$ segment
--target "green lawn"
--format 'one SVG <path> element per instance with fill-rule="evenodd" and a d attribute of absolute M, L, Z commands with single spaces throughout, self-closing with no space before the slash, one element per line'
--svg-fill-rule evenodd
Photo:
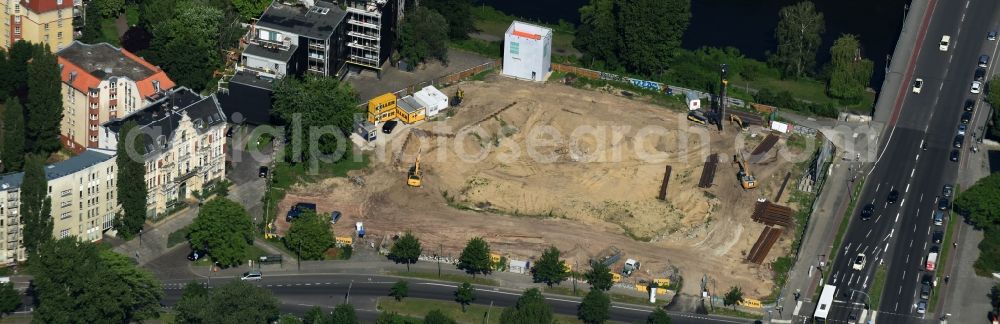
<path fill-rule="evenodd" d="M 169 234 L 167 242 L 167 248 L 170 248 L 178 244 L 183 243 L 187 241 L 187 235 L 190 231 L 190 224 Z"/>
<path fill-rule="evenodd" d="M 841 246 L 843 238 L 846 233 L 850 219 L 857 203 L 857 200 L 863 187 L 864 181 L 856 181 L 852 193 L 851 202 L 849 203 L 848 208 L 845 212 L 838 228 L 838 231 L 835 237 L 834 242 L 830 251 L 829 256 L 836 256 Z M 837 259 L 828 260 L 832 263 Z"/>
<path fill-rule="evenodd" d="M 835 99 L 828 96 L 825 92 L 825 83 L 814 80 L 785 80 L 778 78 L 762 77 L 754 81 L 750 81 L 742 80 L 738 75 L 732 79 L 732 88 L 738 88 L 741 86 L 749 86 L 750 88 L 761 89 L 767 88 L 777 91 L 785 90 L 790 92 L 794 98 L 820 104 L 832 103 L 836 107 L 859 113 L 868 113 L 872 104 L 875 99 L 875 94 L 870 92 L 865 92 L 863 100 L 859 103 L 845 106 L 841 104 Z"/>
<path fill-rule="evenodd" d="M 466 307 L 466 312 L 463 312 L 460 304 L 456 302 L 452 302 L 415 298 L 405 298 L 399 302 L 390 297 L 380 297 L 377 302 L 379 311 L 392 311 L 405 316 L 422 317 L 430 311 L 435 309 L 439 310 L 459 323 L 482 323 L 486 322 L 495 323 L 499 323 L 500 315 L 503 310 L 503 308 L 497 306 L 491 307 L 487 305 L 471 304 Z M 573 323 L 583 323 L 575 317 L 556 314 L 555 318 L 560 324 Z"/>
<path fill-rule="evenodd" d="M 111 44 L 115 46 L 120 46 L 120 39 L 119 39 L 114 19 L 102 19 L 101 24 L 102 40 Z"/>
<path fill-rule="evenodd" d="M 139 20 L 139 16 L 138 5 L 132 4 L 126 6 L 125 14 L 127 23 L 130 27 L 137 25 Z"/>
<path fill-rule="evenodd" d="M 954 226 L 953 222 L 955 217 L 961 217 L 953 212 L 951 217 L 946 217 L 945 228 L 945 232 L 941 247 L 941 252 L 936 265 L 938 269 L 944 269 L 948 260 L 948 256 L 952 249 L 952 243 L 955 239 L 954 235 L 954 231 L 957 226 Z M 928 305 L 928 312 L 934 312 L 939 296 L 939 289 L 932 289 Z M 935 272 L 935 277 L 939 283 L 943 283 L 943 271 Z"/>
<path fill-rule="evenodd" d="M 736 317 L 752 319 L 763 319 L 763 314 L 755 314 L 733 309 L 725 306 L 715 306 L 714 310 L 708 311 L 713 314 L 720 315 Z"/>
<path fill-rule="evenodd" d="M 871 288 L 869 291 L 869 304 L 871 310 L 878 310 L 881 297 L 882 293 L 883 293 L 887 274 L 887 267 L 884 265 L 879 265 L 876 271 L 872 284 Z"/>
<path fill-rule="evenodd" d="M 470 275 L 460 275 L 458 274 L 442 273 L 440 277 L 436 272 L 399 271 L 388 272 L 388 275 L 406 277 L 425 279 L 447 281 L 459 283 L 468 282 L 472 284 L 496 286 L 499 285 L 497 281 L 493 279 L 480 276 L 474 278 Z M 447 264 L 442 264 L 441 266 L 443 270 L 451 270 L 454 266 Z"/>

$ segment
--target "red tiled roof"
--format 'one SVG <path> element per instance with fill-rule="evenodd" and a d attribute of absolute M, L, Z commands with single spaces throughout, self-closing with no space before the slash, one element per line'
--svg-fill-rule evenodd
<path fill-rule="evenodd" d="M 101 80 L 95 77 L 75 64 L 61 57 L 58 57 L 58 63 L 63 66 L 61 73 L 61 78 L 63 82 L 68 83 L 75 89 L 86 94 L 90 88 L 97 88 L 99 85 Z M 76 75 L 72 83 L 70 83 L 70 76 L 73 71 Z"/>
<path fill-rule="evenodd" d="M 73 7 L 73 0 L 20 0 L 21 6 L 27 8 L 35 13 L 43 13 L 59 9 L 67 9 Z"/>
<path fill-rule="evenodd" d="M 164 91 L 172 88 L 176 85 L 173 81 L 169 79 L 165 72 L 156 68 L 158 72 L 147 78 L 136 82 L 141 97 L 145 98 L 155 93 L 155 88 L 153 85 L 153 80 L 158 81 L 160 90 Z"/>
<path fill-rule="evenodd" d="M 176 83 L 169 78 L 166 73 L 156 66 L 150 63 L 130 52 L 124 49 L 120 49 L 121 53 L 130 59 L 156 72 L 142 80 L 136 80 L 136 85 L 139 91 L 140 96 L 144 98 L 153 94 L 157 91 L 153 85 L 153 81 L 158 81 L 160 91 L 168 90 L 175 87 Z M 92 88 L 97 88 L 100 84 L 101 80 L 82 68 L 59 55 L 58 60 L 59 64 L 63 65 L 61 76 L 63 82 L 69 83 L 70 73 L 76 71 L 76 76 L 70 85 L 74 88 L 81 92 L 86 93 Z"/>
<path fill-rule="evenodd" d="M 516 30 L 515 29 L 512 33 L 513 35 L 532 39 L 537 40 L 538 40 L 542 37 L 540 35 L 522 31 Z"/>

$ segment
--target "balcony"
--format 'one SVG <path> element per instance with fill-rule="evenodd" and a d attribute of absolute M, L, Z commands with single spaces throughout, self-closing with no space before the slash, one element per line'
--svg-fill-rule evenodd
<path fill-rule="evenodd" d="M 280 51 L 285 51 L 290 49 L 291 45 L 290 40 L 286 37 L 286 41 L 278 42 L 269 40 L 265 40 L 257 38 L 252 38 L 249 42 L 254 43 L 266 49 Z"/>
<path fill-rule="evenodd" d="M 366 39 L 374 41 L 378 41 L 379 39 L 377 35 L 375 35 L 353 31 L 351 31 L 347 32 L 348 36 Z"/>
<path fill-rule="evenodd" d="M 185 181 L 195 176 L 200 171 L 200 167 L 194 167 L 188 172 L 182 174 L 178 177 L 174 179 L 175 184 L 176 183 L 180 183 Z"/>
<path fill-rule="evenodd" d="M 325 43 L 315 42 L 310 42 L 308 46 L 311 49 L 325 51 L 327 50 L 327 47 Z"/>
<path fill-rule="evenodd" d="M 369 46 L 365 45 L 354 42 L 349 42 L 346 46 L 350 47 L 363 50 L 371 51 L 375 52 L 379 51 L 379 47 Z"/>
<path fill-rule="evenodd" d="M 236 70 L 241 72 L 248 71 L 253 73 L 260 77 L 275 79 L 279 78 L 275 71 L 271 69 L 258 68 L 247 66 L 236 66 Z"/>
<path fill-rule="evenodd" d="M 353 19 L 353 18 L 348 20 L 349 25 L 350 24 L 355 25 L 367 28 L 376 29 L 380 28 L 380 26 L 376 24 L 367 21 L 363 21 L 355 19 Z"/>

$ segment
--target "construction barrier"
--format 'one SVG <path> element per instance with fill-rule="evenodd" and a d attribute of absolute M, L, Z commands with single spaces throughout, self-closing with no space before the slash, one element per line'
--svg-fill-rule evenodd
<path fill-rule="evenodd" d="M 762 302 L 760 300 L 749 298 L 744 298 L 740 303 L 739 301 L 739 305 L 746 307 L 753 308 L 762 308 L 763 306 Z"/>
<path fill-rule="evenodd" d="M 335 243 L 337 246 L 352 245 L 353 243 L 353 237 L 349 236 L 339 236 L 335 237 Z"/>
<path fill-rule="evenodd" d="M 493 264 L 498 264 L 500 261 L 501 257 L 499 254 L 491 253 L 490 254 L 490 259 Z"/>
<path fill-rule="evenodd" d="M 661 278 L 657 279 L 654 279 L 653 282 L 657 284 L 659 287 L 664 288 L 669 286 L 670 284 L 670 279 L 668 278 Z"/>
<path fill-rule="evenodd" d="M 613 283 L 618 283 L 622 281 L 622 278 L 620 274 L 616 273 L 612 273 L 612 279 Z"/>
<path fill-rule="evenodd" d="M 635 288 L 637 291 L 647 293 L 649 292 L 649 289 L 647 285 L 636 285 Z M 667 290 L 661 286 L 661 287 L 656 288 L 656 294 L 659 295 L 666 295 Z"/>

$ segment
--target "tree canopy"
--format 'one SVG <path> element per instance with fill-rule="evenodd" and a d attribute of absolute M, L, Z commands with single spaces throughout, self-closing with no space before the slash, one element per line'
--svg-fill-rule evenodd
<path fill-rule="evenodd" d="M 821 36 L 825 31 L 825 23 L 823 14 L 817 11 L 812 1 L 803 1 L 782 8 L 779 13 L 780 19 L 774 34 L 778 44 L 777 51 L 771 59 L 774 64 L 781 69 L 785 77 L 800 78 L 812 72 L 815 67 L 817 51 L 822 42 Z"/>
<path fill-rule="evenodd" d="M 1000 107 L 1000 77 L 992 77 L 988 83 L 988 88 L 986 92 L 986 100 L 994 107 Z M 992 114 L 992 119 L 988 124 L 988 131 L 991 138 L 1000 139 L 1000 114 L 996 113 Z"/>
<path fill-rule="evenodd" d="M 453 319 L 449 317 L 439 310 L 435 309 L 428 312 L 424 319 L 424 324 L 456 324 L 457 322 Z"/>
<path fill-rule="evenodd" d="M 207 202 L 200 208 L 198 216 L 190 227 L 189 238 L 192 248 L 207 250 L 212 259 L 224 267 L 238 265 L 246 259 L 247 249 L 252 243 L 254 229 L 250 217 L 242 206 L 226 198 L 216 198 Z"/>
<path fill-rule="evenodd" d="M 609 296 L 601 290 L 597 289 L 591 289 L 578 307 L 578 318 L 585 323 L 591 324 L 594 323 L 603 323 L 609 319 L 611 303 Z"/>
<path fill-rule="evenodd" d="M 25 164 L 23 179 L 21 187 L 19 211 L 21 216 L 21 222 L 24 228 L 23 239 L 24 248 L 30 258 L 36 257 L 35 253 L 44 244 L 52 240 L 53 232 L 53 220 L 51 216 L 51 201 L 48 195 L 48 184 L 44 169 L 45 158 L 36 156 L 29 156 Z"/>
<path fill-rule="evenodd" d="M 723 300 L 725 306 L 731 306 L 735 309 L 738 304 L 743 301 L 743 293 L 740 287 L 734 285 L 724 296 Z"/>
<path fill-rule="evenodd" d="M 147 55 L 150 61 L 162 67 L 176 83 L 200 91 L 210 86 L 214 71 L 222 65 L 221 49 L 222 45 L 221 39 L 224 31 L 230 25 L 221 23 L 225 14 L 219 8 L 209 5 L 205 0 L 178 0 L 173 4 L 150 4 L 156 8 L 170 9 L 170 11 L 150 13 L 159 18 L 151 21 L 150 32 L 152 36 Z"/>
<path fill-rule="evenodd" d="M 350 154 L 350 142 L 343 134 L 349 133 L 353 126 L 354 114 L 362 112 L 358 108 L 358 102 L 350 85 L 331 77 L 308 75 L 303 79 L 298 79 L 294 77 L 285 77 L 278 84 L 274 92 L 274 103 L 271 112 L 286 125 L 292 125 L 289 129 L 292 133 L 293 137 L 298 134 L 311 145 L 317 145 L 319 153 L 330 155 L 339 153 Z M 328 134 L 322 134 L 321 130 L 331 126 L 336 128 Z M 311 138 L 313 130 L 320 137 L 316 139 Z M 333 135 L 338 129 L 340 134 Z M 299 157 L 289 156 L 294 159 Z"/>
<path fill-rule="evenodd" d="M 392 296 L 397 301 L 401 301 L 408 296 L 409 289 L 408 288 L 408 282 L 405 280 L 398 280 L 390 289 L 389 296 Z"/>
<path fill-rule="evenodd" d="M 357 324 L 361 323 L 356 314 L 355 310 L 353 306 L 349 304 L 340 304 L 336 306 L 331 314 L 329 323 Z"/>
<path fill-rule="evenodd" d="M 662 75 L 671 64 L 673 55 L 680 47 L 682 37 L 688 26 L 690 19 L 690 0 L 591 0 L 589 4 L 580 9 L 581 23 L 577 30 L 573 45 L 584 54 L 583 61 L 598 69 L 623 70 L 650 76 Z"/>
<path fill-rule="evenodd" d="M 114 227 L 123 238 L 127 240 L 133 238 L 142 228 L 146 218 L 146 212 L 148 189 L 145 180 L 145 160 L 143 155 L 142 138 L 139 134 L 138 124 L 133 120 L 129 120 L 120 128 L 116 159 L 116 186 L 118 201 L 122 207 L 120 212 L 115 216 Z"/>
<path fill-rule="evenodd" d="M 383 311 L 376 320 L 375 324 L 407 324 L 408 322 L 404 317 L 394 312 Z"/>
<path fill-rule="evenodd" d="M 407 269 L 409 272 L 410 265 L 417 262 L 419 257 L 422 252 L 422 248 L 419 239 L 413 235 L 409 230 L 404 235 L 399 238 L 392 246 L 388 255 L 389 259 L 397 263 L 403 263 L 407 265 Z"/>
<path fill-rule="evenodd" d="M 568 278 L 569 274 L 566 270 L 567 268 L 564 261 L 560 259 L 560 252 L 556 247 L 552 246 L 543 252 L 542 256 L 535 262 L 531 270 L 534 282 L 545 282 L 549 287 L 560 283 Z"/>
<path fill-rule="evenodd" d="M 320 218 L 313 210 L 306 209 L 301 212 L 299 217 L 294 221 L 284 239 L 285 244 L 289 249 L 298 253 L 300 258 L 306 260 L 322 260 L 326 251 L 332 246 L 334 242 L 329 223 L 324 219 Z"/>
<path fill-rule="evenodd" d="M 252 19 L 259 18 L 271 3 L 271 0 L 231 0 L 231 2 L 243 20 L 248 21 Z"/>
<path fill-rule="evenodd" d="M 836 40 L 830 50 L 831 55 L 830 72 L 827 88 L 828 94 L 845 102 L 856 102 L 861 100 L 871 77 L 874 65 L 872 61 L 862 57 L 860 44 L 856 36 L 847 33 Z"/>
<path fill-rule="evenodd" d="M 467 245 L 461 253 L 457 267 L 474 276 L 479 273 L 488 274 L 492 272 L 492 263 L 490 257 L 490 248 L 487 242 L 480 237 L 474 237 L 468 241 Z"/>
<path fill-rule="evenodd" d="M 538 324 L 549 324 L 553 322 L 554 317 L 552 309 L 545 301 L 545 299 L 538 288 L 532 288 L 525 291 L 518 299 L 515 305 L 511 307 L 505 308 L 501 314 L 500 323 Z"/>
<path fill-rule="evenodd" d="M 94 6 L 102 16 L 106 18 L 116 18 L 120 13 L 124 11 L 125 7 L 125 0 L 92 0 L 87 7 Z"/>
<path fill-rule="evenodd" d="M 33 153 L 47 155 L 59 150 L 61 146 L 59 142 L 60 126 L 63 115 L 63 103 L 61 93 L 62 82 L 61 77 L 61 71 L 55 54 L 50 51 L 48 45 L 36 45 L 27 68 L 27 102 L 26 106 L 27 118 L 27 140 Z"/>
<path fill-rule="evenodd" d="M 454 294 L 455 296 L 455 301 L 461 304 L 463 313 L 466 311 L 466 306 L 472 303 L 476 298 L 475 290 L 473 286 L 467 282 L 460 284 Z"/>
<path fill-rule="evenodd" d="M 21 306 L 22 302 L 20 293 L 16 290 L 11 282 L 0 283 L 0 314 L 10 314 L 17 310 Z"/>
<path fill-rule="evenodd" d="M 444 17 L 436 11 L 423 7 L 418 7 L 406 15 L 399 31 L 399 55 L 407 62 L 412 65 L 417 65 L 423 63 L 432 58 L 447 64 L 448 44 L 448 26 Z"/>
<path fill-rule="evenodd" d="M 964 215 L 977 227 L 983 229 L 1000 229 L 1000 173 L 994 173 L 979 180 L 972 186 L 957 195 L 954 202 L 956 211 Z"/>
<path fill-rule="evenodd" d="M 605 264 L 598 262 L 592 262 L 590 270 L 583 275 L 585 279 L 592 287 L 594 289 L 605 291 L 609 291 L 614 283 L 612 275 L 609 268 Z"/>
<path fill-rule="evenodd" d="M 33 264 L 36 308 L 33 319 L 45 323 L 84 323 L 113 322 L 126 323 L 158 317 L 159 301 L 163 295 L 160 282 L 146 270 L 138 268 L 125 257 L 110 251 L 101 251 L 92 243 L 80 242 L 74 237 L 67 237 L 43 244 Z"/>
<path fill-rule="evenodd" d="M 653 312 L 648 315 L 647 320 L 647 324 L 671 324 L 671 319 L 667 313 L 661 308 L 657 307 Z"/>
<path fill-rule="evenodd" d="M 197 283 L 188 284 L 177 307 L 177 322 L 182 323 L 269 323 L 279 318 L 278 301 L 269 290 L 255 286 L 242 280 L 233 280 L 209 291 L 192 287 Z"/>
<path fill-rule="evenodd" d="M 468 33 L 475 30 L 472 11 L 472 0 L 425 0 L 420 4 L 439 13 L 446 19 L 448 26 L 448 35 L 453 40 L 462 40 L 468 38 Z"/>
<path fill-rule="evenodd" d="M 6 106 L 3 115 L 3 146 L 0 155 L 3 165 L 3 172 L 14 172 L 21 171 L 24 165 L 25 144 L 24 113 L 23 108 L 17 97 L 12 97 L 6 100 Z"/>

